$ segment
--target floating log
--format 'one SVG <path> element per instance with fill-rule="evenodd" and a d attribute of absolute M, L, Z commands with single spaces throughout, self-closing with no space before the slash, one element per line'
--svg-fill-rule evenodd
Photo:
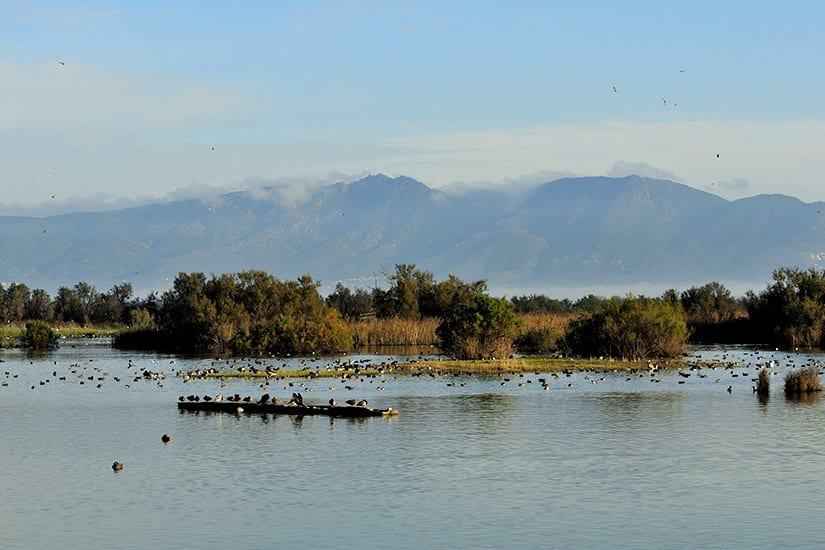
<path fill-rule="evenodd" d="M 302 406 L 267 403 L 215 401 L 178 401 L 178 410 L 194 412 L 216 412 L 237 413 L 239 408 L 245 413 L 258 413 L 281 414 L 303 416 L 322 415 L 326 416 L 356 418 L 365 417 L 394 416 L 399 412 L 391 408 L 381 409 L 359 406 L 345 406 L 311 405 Z"/>

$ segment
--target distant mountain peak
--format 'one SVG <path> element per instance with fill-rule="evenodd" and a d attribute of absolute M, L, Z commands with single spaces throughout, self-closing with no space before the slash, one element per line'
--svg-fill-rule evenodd
<path fill-rule="evenodd" d="M 377 270 L 395 263 L 413 263 L 440 279 L 452 274 L 466 280 L 487 279 L 489 286 L 539 290 L 543 285 L 614 286 L 644 282 L 678 286 L 686 282 L 765 281 L 774 268 L 786 265 L 810 267 L 825 253 L 825 204 L 803 202 L 781 195 L 767 195 L 734 201 L 672 181 L 636 176 L 567 178 L 552 180 L 515 195 L 469 187 L 460 194 L 448 194 L 409 177 L 376 173 L 352 182 L 320 186 L 296 185 L 262 187 L 218 196 L 211 200 L 181 200 L 116 210 L 41 217 L 0 216 L 0 281 L 19 282 L 49 291 L 84 280 L 103 290 L 128 279 L 136 290 L 165 290 L 179 272 L 227 273 L 259 268 L 285 280 L 307 273 L 329 286 L 336 281 L 374 279 Z"/>

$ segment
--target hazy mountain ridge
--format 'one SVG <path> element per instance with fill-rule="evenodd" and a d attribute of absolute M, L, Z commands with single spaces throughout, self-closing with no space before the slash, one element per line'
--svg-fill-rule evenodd
<path fill-rule="evenodd" d="M 373 280 L 383 266 L 412 262 L 442 278 L 452 273 L 466 280 L 487 279 L 491 287 L 524 288 L 650 284 L 679 285 L 712 281 L 766 281 L 775 267 L 786 265 L 811 266 L 815 255 L 825 253 L 825 219 L 823 203 L 807 203 L 782 195 L 764 195 L 732 201 L 670 181 L 631 176 L 620 178 L 564 178 L 515 194 L 487 189 L 452 196 L 408 177 L 392 178 L 379 174 L 350 183 L 338 183 L 305 192 L 299 200 L 288 200 L 282 189 L 268 188 L 228 193 L 212 200 L 184 200 L 103 212 L 78 213 L 40 218 L 0 215 L 0 282 L 16 281 L 51 292 L 84 280 L 103 290 L 128 279 L 138 292 L 166 289 L 179 271 L 221 273 L 260 268 L 286 280 L 308 273 L 328 286 L 340 280 Z"/>

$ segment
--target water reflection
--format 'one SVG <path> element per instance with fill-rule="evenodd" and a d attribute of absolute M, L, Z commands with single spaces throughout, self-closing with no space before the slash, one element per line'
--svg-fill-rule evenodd
<path fill-rule="evenodd" d="M 805 392 L 794 394 L 785 394 L 786 398 L 789 402 L 795 403 L 810 404 L 816 404 L 820 403 L 822 391 L 817 391 L 815 392 Z"/>
<path fill-rule="evenodd" d="M 500 377 L 389 377 L 380 393 L 367 381 L 358 386 L 372 404 L 400 409 L 399 417 L 362 419 L 214 413 L 175 414 L 178 394 L 214 394 L 219 380 L 184 382 L 170 375 L 163 389 L 147 381 L 131 382 L 138 365 L 155 371 L 203 367 L 202 360 L 129 354 L 84 345 L 36 361 L 12 350 L 3 353 L 9 386 L 0 388 L 0 437 L 5 449 L 0 477 L 0 515 L 10 527 L 4 535 L 3 547 L 285 547 L 358 545 L 365 548 L 744 547 L 822 546 L 823 538 L 814 528 L 824 512 L 825 449 L 820 445 L 825 406 L 818 394 L 802 400 L 754 398 L 745 369 L 705 369 L 687 378 L 663 371 L 660 383 L 623 374 L 600 373 L 597 384 L 576 373 L 543 391 L 537 383 L 501 385 Z M 95 369 L 111 373 L 103 389 L 73 381 L 69 365 L 77 363 L 77 374 L 101 376 Z M 315 386 L 317 401 L 352 396 L 342 389 L 335 393 L 326 382 Z M 259 383 L 240 380 L 230 382 L 241 394 L 254 393 Z M 66 369 L 70 380 L 54 382 L 54 370 Z M 120 475 L 111 475 L 113 459 L 126 464 Z M 131 383 L 131 389 L 111 381 L 115 375 Z M 159 437 L 173 433 L 175 441 L 165 446 Z M 764 510 L 770 510 L 770 529 L 765 527 Z"/>

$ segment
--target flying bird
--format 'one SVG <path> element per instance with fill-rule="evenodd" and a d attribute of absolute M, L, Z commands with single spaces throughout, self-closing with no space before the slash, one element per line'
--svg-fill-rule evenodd
<path fill-rule="evenodd" d="M 612 89 L 614 93 L 618 93 L 617 87 L 615 86 L 613 86 Z"/>

